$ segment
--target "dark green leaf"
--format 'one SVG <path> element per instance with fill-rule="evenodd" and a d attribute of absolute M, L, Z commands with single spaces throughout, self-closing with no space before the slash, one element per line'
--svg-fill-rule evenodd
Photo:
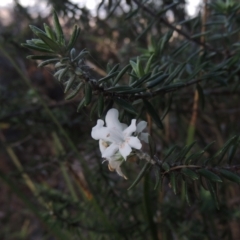
<path fill-rule="evenodd" d="M 76 76 L 74 73 L 69 79 L 64 91 L 65 94 L 72 86 L 76 77 Z"/>
<path fill-rule="evenodd" d="M 197 171 L 198 173 L 206 178 L 211 181 L 216 182 L 222 182 L 221 178 L 219 176 L 212 172 L 206 169 L 201 169 Z"/>
<path fill-rule="evenodd" d="M 77 112 L 79 112 L 81 110 L 85 103 L 85 97 L 84 97 L 79 104 L 77 108 Z"/>
<path fill-rule="evenodd" d="M 199 177 L 198 176 L 194 171 L 189 168 L 182 168 L 181 172 L 187 177 L 192 179 L 193 180 L 198 180 Z"/>
<path fill-rule="evenodd" d="M 104 107 L 104 100 L 103 93 L 100 93 L 98 101 L 98 117 L 101 117 L 103 113 Z"/>
<path fill-rule="evenodd" d="M 77 86 L 71 93 L 67 95 L 65 99 L 68 100 L 69 100 L 75 97 L 78 93 L 83 85 L 83 82 L 80 82 Z"/>
<path fill-rule="evenodd" d="M 85 104 L 84 105 L 86 106 L 91 103 L 92 97 L 92 88 L 90 84 L 91 83 L 86 82 L 85 85 Z"/>
<path fill-rule="evenodd" d="M 123 76 L 128 70 L 128 69 L 132 66 L 129 64 L 123 68 L 118 74 L 114 80 L 113 85 L 116 85 Z"/>
<path fill-rule="evenodd" d="M 149 88 L 152 88 L 161 83 L 170 75 L 168 74 L 164 74 L 160 76 L 155 79 L 154 79 L 150 82 L 148 79 L 147 88 L 151 89 Z"/>
<path fill-rule="evenodd" d="M 63 45 L 64 43 L 64 36 L 61 25 L 60 25 L 58 17 L 56 11 L 53 11 L 53 19 L 55 31 L 56 31 L 57 39 L 59 42 L 59 43 Z"/>
<path fill-rule="evenodd" d="M 223 169 L 219 169 L 218 172 L 225 178 L 231 181 L 236 183 L 240 183 L 240 177 L 238 175 L 233 173 L 233 172 Z"/>
<path fill-rule="evenodd" d="M 151 168 L 151 164 L 152 163 L 146 162 L 144 166 L 140 172 L 137 177 L 128 189 L 129 190 L 136 186 L 140 181 L 145 174 L 148 169 L 149 171 L 150 166 Z"/>
<path fill-rule="evenodd" d="M 131 104 L 132 103 L 127 102 L 127 101 L 120 98 L 114 98 L 114 102 L 115 102 L 124 109 L 129 112 L 135 115 L 137 115 L 137 113 Z"/>
<path fill-rule="evenodd" d="M 145 99 L 143 99 L 143 101 L 147 111 L 153 119 L 157 126 L 161 129 L 163 129 L 163 125 L 160 118 L 159 117 L 157 113 L 150 102 L 149 102 Z"/>
<path fill-rule="evenodd" d="M 177 195 L 177 185 L 176 178 L 177 176 L 175 172 L 171 172 L 170 175 L 170 181 L 171 187 L 175 195 L 176 193 Z"/>

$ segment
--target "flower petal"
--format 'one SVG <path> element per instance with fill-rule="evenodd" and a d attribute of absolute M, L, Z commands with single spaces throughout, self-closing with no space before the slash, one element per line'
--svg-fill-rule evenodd
<path fill-rule="evenodd" d="M 126 160 L 127 156 L 131 153 L 132 149 L 131 148 L 127 142 L 123 142 L 119 147 L 119 151 L 121 155 L 122 155 L 125 160 Z"/>
<path fill-rule="evenodd" d="M 136 132 L 139 133 L 143 131 L 146 127 L 147 126 L 147 122 L 145 121 L 141 121 L 137 124 L 136 128 Z"/>
<path fill-rule="evenodd" d="M 121 159 L 121 156 L 119 160 L 119 156 L 117 156 L 117 154 L 115 155 L 109 159 L 109 164 L 111 169 L 115 169 L 118 174 L 119 175 L 125 178 L 126 180 L 127 178 L 123 173 L 120 167 L 123 162 Z"/>
<path fill-rule="evenodd" d="M 131 147 L 137 149 L 141 149 L 142 145 L 140 141 L 137 137 L 129 137 L 127 140 L 127 141 L 130 146 Z"/>
<path fill-rule="evenodd" d="M 142 133 L 144 132 L 140 133 L 140 137 L 139 135 L 140 140 L 145 141 L 143 142 L 148 143 L 148 138 L 149 134 L 147 133 Z"/>
<path fill-rule="evenodd" d="M 117 147 L 119 146 L 113 143 L 108 147 L 107 147 L 105 151 L 102 153 L 102 157 L 105 158 L 109 158 L 113 156 L 117 151 L 119 147 Z"/>
<path fill-rule="evenodd" d="M 107 142 L 106 142 L 101 139 L 99 141 L 99 147 L 102 155 L 103 153 L 106 149 L 108 146 Z"/>
<path fill-rule="evenodd" d="M 111 108 L 113 109 L 110 109 L 107 113 L 105 118 L 106 126 L 109 128 L 116 128 L 122 131 L 122 126 L 118 119 L 119 113 L 117 109 Z"/>
<path fill-rule="evenodd" d="M 105 124 L 104 123 L 103 120 L 99 120 L 98 119 L 97 124 L 96 126 L 92 128 L 91 136 L 96 140 L 102 139 L 106 139 L 107 136 L 109 132 L 107 128 L 102 126 Z"/>
<path fill-rule="evenodd" d="M 124 136 L 127 137 L 131 135 L 132 133 L 136 131 L 136 119 L 132 119 L 131 124 L 130 126 L 126 128 L 123 132 Z"/>

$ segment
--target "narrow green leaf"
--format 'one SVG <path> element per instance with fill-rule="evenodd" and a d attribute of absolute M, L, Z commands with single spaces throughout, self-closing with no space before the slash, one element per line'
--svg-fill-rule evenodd
<path fill-rule="evenodd" d="M 153 60 L 155 56 L 155 54 L 152 54 L 148 60 L 146 65 L 144 71 L 145 74 L 149 73 L 151 66 Z"/>
<path fill-rule="evenodd" d="M 139 79 L 135 81 L 131 84 L 130 85 L 131 87 L 135 87 L 134 88 L 139 86 L 143 83 L 150 77 L 151 73 L 148 73 Z"/>
<path fill-rule="evenodd" d="M 104 98 L 103 93 L 100 93 L 98 101 L 98 117 L 101 117 L 103 113 L 104 107 Z"/>
<path fill-rule="evenodd" d="M 49 55 L 30 55 L 26 57 L 27 59 L 38 60 L 45 60 L 56 59 L 60 60 L 59 59 L 57 55 L 51 55 L 53 56 Z"/>
<path fill-rule="evenodd" d="M 115 102 L 124 109 L 129 112 L 135 115 L 137 115 L 137 113 L 131 104 L 132 103 L 127 102 L 127 101 L 120 98 L 114 98 L 114 102 Z"/>
<path fill-rule="evenodd" d="M 72 86 L 76 77 L 76 76 L 74 73 L 69 79 L 64 91 L 64 93 L 68 92 L 68 91 Z"/>
<path fill-rule="evenodd" d="M 214 187 L 213 184 L 215 184 L 209 181 L 207 181 L 207 185 L 213 199 L 215 203 L 217 209 L 219 210 L 219 203 L 218 199 L 217 192 Z"/>
<path fill-rule="evenodd" d="M 211 181 L 216 182 L 222 182 L 221 178 L 219 176 L 212 172 L 206 169 L 201 169 L 197 171 L 198 173 L 206 178 Z"/>
<path fill-rule="evenodd" d="M 239 176 L 236 174 L 235 174 L 232 172 L 225 169 L 219 169 L 218 172 L 225 178 L 231 181 L 236 183 L 240 183 L 240 176 Z"/>
<path fill-rule="evenodd" d="M 181 172 L 187 177 L 192 179 L 193 180 L 198 180 L 199 177 L 198 176 L 194 171 L 189 168 L 182 168 Z"/>
<path fill-rule="evenodd" d="M 200 84 L 197 84 L 197 90 L 198 92 L 200 105 L 202 109 L 204 109 L 205 103 L 205 99 L 204 95 L 203 90 Z"/>
<path fill-rule="evenodd" d="M 74 90 L 65 97 L 65 100 L 69 100 L 75 97 L 78 93 L 83 85 L 83 82 L 80 82 Z"/>
<path fill-rule="evenodd" d="M 37 37 L 38 33 L 45 34 L 43 35 L 47 36 L 45 32 L 37 27 L 32 25 L 29 25 L 29 26 L 33 33 L 34 33 Z"/>
<path fill-rule="evenodd" d="M 166 161 L 167 158 L 176 150 L 177 146 L 175 145 L 176 146 L 172 146 L 167 152 L 165 156 L 162 161 L 164 161 L 162 162 Z"/>
<path fill-rule="evenodd" d="M 51 59 L 44 61 L 43 61 L 37 65 L 39 66 L 37 67 L 42 67 L 47 65 L 50 64 L 57 63 L 55 62 L 59 61 L 59 58 L 54 58 L 56 59 Z"/>
<path fill-rule="evenodd" d="M 134 181 L 130 186 L 128 189 L 129 190 L 136 186 L 138 184 L 145 174 L 148 169 L 149 171 L 149 169 L 151 166 L 152 165 L 148 162 L 146 162 L 144 166 L 141 170 L 137 177 Z"/>
<path fill-rule="evenodd" d="M 52 53 L 54 52 L 50 49 L 36 46 L 37 45 L 23 44 L 25 43 L 21 44 L 22 46 L 30 49 L 35 50 L 41 52 Z"/>
<path fill-rule="evenodd" d="M 76 25 L 74 25 L 74 28 L 70 39 L 67 46 L 67 50 L 69 50 L 73 48 L 80 34 L 80 30 L 81 31 L 79 27 Z"/>
<path fill-rule="evenodd" d="M 171 187 L 175 195 L 177 194 L 177 186 L 176 177 L 177 177 L 175 172 L 171 172 L 170 175 L 170 181 Z"/>
<path fill-rule="evenodd" d="M 170 166 L 167 162 L 163 162 L 162 166 L 161 167 L 167 172 L 169 172 L 170 168 Z"/>
<path fill-rule="evenodd" d="M 134 10 L 128 14 L 127 15 L 124 20 L 127 20 L 131 18 L 138 13 L 139 9 L 140 8 L 138 8 Z"/>
<path fill-rule="evenodd" d="M 158 85 L 164 81 L 169 75 L 170 74 L 164 74 L 162 75 L 157 78 L 152 80 L 150 83 L 149 79 L 146 87 L 149 89 L 154 87 Z"/>
<path fill-rule="evenodd" d="M 79 112 L 82 108 L 83 106 L 84 108 L 85 101 L 85 97 L 84 97 L 79 104 L 77 108 L 77 112 Z"/>
<path fill-rule="evenodd" d="M 92 97 L 92 88 L 89 82 L 86 82 L 85 85 L 85 104 L 84 105 L 86 106 L 91 103 Z"/>
<path fill-rule="evenodd" d="M 156 152 L 156 147 L 155 140 L 154 142 L 152 138 L 149 134 L 148 136 L 148 142 L 150 151 L 150 155 L 152 159 L 153 158 Z"/>
<path fill-rule="evenodd" d="M 161 175 L 159 169 L 156 169 L 155 174 L 156 178 L 156 182 L 154 188 L 155 191 L 159 186 L 159 185 L 163 183 L 162 182 Z"/>
<path fill-rule="evenodd" d="M 65 76 L 67 73 L 69 69 L 68 65 L 67 67 L 66 67 L 63 69 L 62 70 L 59 74 L 58 76 L 58 80 L 61 81 L 62 81 Z M 54 75 L 55 77 L 55 74 Z"/>
<path fill-rule="evenodd" d="M 64 36 L 61 25 L 60 25 L 58 17 L 56 11 L 53 11 L 53 21 L 55 30 L 57 37 L 57 41 L 58 39 L 59 43 L 63 45 L 64 43 Z"/>
<path fill-rule="evenodd" d="M 112 92 L 123 92 L 127 90 L 132 90 L 132 88 L 128 86 L 114 86 L 116 87 L 112 87 L 105 89 L 105 91 Z"/>
<path fill-rule="evenodd" d="M 112 78 L 118 74 L 119 73 L 117 70 L 116 72 L 110 73 L 106 76 L 98 80 L 99 84 L 100 83 L 104 82 Z"/>
<path fill-rule="evenodd" d="M 57 43 L 50 38 L 45 34 L 39 33 L 37 33 L 37 36 L 46 44 L 54 51 L 57 52 L 61 50 L 61 49 L 58 44 L 59 43 Z"/>
<path fill-rule="evenodd" d="M 128 65 L 123 68 L 118 74 L 114 80 L 113 85 L 116 85 L 122 77 L 129 69 L 131 66 L 129 63 Z"/>
<path fill-rule="evenodd" d="M 52 29 L 46 24 L 44 22 L 44 28 L 46 33 L 48 37 L 52 39 L 54 42 L 56 40 L 56 36 Z"/>
<path fill-rule="evenodd" d="M 150 102 L 145 99 L 143 99 L 143 102 L 145 106 L 147 111 L 153 119 L 157 126 L 161 129 L 163 129 L 163 125 L 160 118 L 159 117 L 157 113 Z"/>

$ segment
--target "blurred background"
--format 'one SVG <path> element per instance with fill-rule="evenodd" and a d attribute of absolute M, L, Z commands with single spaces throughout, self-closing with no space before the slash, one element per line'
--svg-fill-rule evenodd
<path fill-rule="evenodd" d="M 202 189 L 199 194 L 201 200 L 195 198 L 194 192 L 190 192 L 192 202 L 190 207 L 181 197 L 181 193 L 175 196 L 168 181 L 164 183 L 164 192 L 150 190 L 151 197 L 149 201 L 153 214 L 153 221 L 157 230 L 157 237 L 151 235 L 151 225 L 146 221 L 147 217 L 142 204 L 144 200 L 141 185 L 130 191 L 126 190 L 136 177 L 142 165 L 136 165 L 136 159 L 132 159 L 124 168 L 128 181 L 121 178 L 114 172 L 109 172 L 107 165 L 102 163 L 97 141 L 93 141 L 90 136 L 91 129 L 95 124 L 98 117 L 87 106 L 77 114 L 76 110 L 81 95 L 69 101 L 64 100 L 63 86 L 53 77 L 54 67 L 37 68 L 39 62 L 26 59 L 32 52 L 21 46 L 27 39 L 35 38 L 28 25 L 34 25 L 42 29 L 44 22 L 52 26 L 52 8 L 57 12 L 65 35 L 69 37 L 74 24 L 80 25 L 82 31 L 75 47 L 79 50 L 86 48 L 91 52 L 86 62 L 92 69 L 92 77 L 98 79 L 106 75 L 107 64 L 114 65 L 120 62 L 122 67 L 127 64 L 131 58 L 141 54 L 150 49 L 153 40 L 161 37 L 170 29 L 158 22 L 145 32 L 152 17 L 141 10 L 132 18 L 127 17 L 137 6 L 130 0 L 71 0 L 41 0 L 35 1 L 21 0 L 0 0 L 0 42 L 1 46 L 13 60 L 24 76 L 21 75 L 9 58 L 0 50 L 0 170 L 9 176 L 17 188 L 11 187 L 1 182 L 0 189 L 0 239 L 8 240 L 21 239 L 41 240 L 60 239 L 180 239 L 198 240 L 240 239 L 240 209 L 239 186 L 228 182 L 219 187 L 220 210 L 217 210 L 209 192 Z M 194 149 L 200 150 L 213 141 L 216 141 L 207 154 L 211 154 L 222 146 L 232 136 L 240 132 L 239 85 L 239 69 L 232 75 L 236 68 L 228 69 L 231 82 L 227 85 L 224 78 L 216 76 L 217 85 L 211 81 L 204 85 L 205 105 L 204 112 L 200 107 L 194 137 L 198 142 Z M 162 133 L 153 126 L 152 133 L 156 142 L 158 156 L 163 156 L 167 149 L 175 144 L 182 146 L 186 143 L 189 122 L 192 116 L 192 107 L 194 100 L 194 88 L 190 87 L 173 96 L 173 103 L 164 121 L 165 129 Z M 206 1 L 185 0 L 153 0 L 147 1 L 150 7 L 158 12 L 176 2 L 179 3 L 163 13 L 164 18 L 193 35 L 201 32 L 201 23 L 203 7 Z M 198 46 L 191 42 L 189 48 L 185 49 L 173 60 L 171 52 L 185 42 L 184 37 L 174 32 L 169 45 L 161 57 L 161 63 L 177 64 L 199 50 Z M 40 93 L 42 98 L 62 128 L 68 133 L 90 170 L 90 176 L 93 186 L 90 190 L 86 183 L 84 170 L 79 162 L 79 158 L 69 146 L 60 129 L 51 119 L 36 94 L 35 89 Z M 233 42 L 239 42 L 240 37 L 238 33 L 225 40 L 208 39 L 211 45 L 218 47 L 224 46 L 227 53 Z M 154 104 L 161 114 L 166 107 L 171 95 L 166 94 L 161 98 L 156 98 Z M 60 227 L 67 237 L 61 238 L 57 235 L 51 236 L 48 225 Z M 207 14 L 208 20 L 219 21 L 217 10 L 209 5 Z M 240 24 L 239 9 L 232 18 L 236 20 L 231 31 L 239 30 Z M 226 29 L 221 25 L 213 26 L 208 24 L 210 32 L 223 33 Z M 22 76 L 29 78 L 34 88 L 28 88 Z M 194 57 L 189 67 L 192 72 L 195 62 Z M 213 64 L 221 64 L 221 59 L 215 58 Z M 239 152 L 234 163 L 239 163 Z M 71 188 L 77 189 L 77 197 Z M 235 68 L 239 64 L 236 56 Z M 150 181 L 150 186 L 154 185 L 154 181 Z M 96 208 L 96 201 L 101 208 Z M 217 2 L 213 0 L 208 4 Z M 114 228 L 110 226 L 113 222 Z"/>

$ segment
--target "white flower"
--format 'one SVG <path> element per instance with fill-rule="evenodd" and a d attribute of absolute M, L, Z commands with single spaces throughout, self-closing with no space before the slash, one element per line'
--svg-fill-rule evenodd
<path fill-rule="evenodd" d="M 147 133 L 142 132 L 146 127 L 147 126 L 147 122 L 145 121 L 141 121 L 137 124 L 136 131 L 136 132 L 138 136 L 140 139 L 141 140 L 147 143 L 148 143 L 148 138 L 149 134 Z"/>
<path fill-rule="evenodd" d="M 141 149 L 142 145 L 138 137 L 130 136 L 137 130 L 136 123 L 136 119 L 132 119 L 130 126 L 128 128 L 126 125 L 119 122 L 118 118 L 119 114 L 117 110 L 113 108 L 108 111 L 105 119 L 106 127 L 104 125 L 104 120 L 98 120 L 96 126 L 92 128 L 91 134 L 94 139 L 99 140 L 103 140 L 108 145 L 105 150 L 101 151 L 103 158 L 110 159 L 118 150 L 126 161 L 127 156 L 131 153 L 132 149 L 133 148 L 137 149 Z"/>
<path fill-rule="evenodd" d="M 108 167 L 110 171 L 112 171 L 116 170 L 117 174 L 125 178 L 126 180 L 127 178 L 123 173 L 120 167 L 121 165 L 124 161 L 123 157 L 121 156 L 119 152 L 110 157 L 105 160 L 106 161 L 107 159 L 108 163 Z M 108 144 L 102 140 L 100 138 L 99 145 L 101 153 L 103 153 L 105 151 L 108 146 Z"/>

